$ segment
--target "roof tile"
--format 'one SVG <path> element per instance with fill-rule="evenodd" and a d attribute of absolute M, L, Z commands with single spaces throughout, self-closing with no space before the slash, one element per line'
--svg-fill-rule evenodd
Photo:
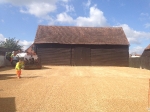
<path fill-rule="evenodd" d="M 36 36 L 34 42 L 36 44 L 47 43 L 51 43 L 68 44 L 88 44 L 105 45 L 109 44 L 114 45 L 129 45 L 129 43 L 123 30 L 121 27 L 84 27 L 66 26 L 47 26 L 39 25 L 37 31 Z"/>
<path fill-rule="evenodd" d="M 150 44 L 144 49 L 146 50 L 150 50 Z"/>

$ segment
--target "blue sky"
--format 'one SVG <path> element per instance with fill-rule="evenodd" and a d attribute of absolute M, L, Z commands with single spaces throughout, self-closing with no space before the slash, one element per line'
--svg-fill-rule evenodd
<path fill-rule="evenodd" d="M 130 47 L 129 49 L 130 53 L 136 52 L 137 53 L 142 53 L 146 46 L 150 45 L 150 0 L 0 0 L 0 41 L 10 37 L 10 38 L 15 37 L 20 40 L 19 44 L 23 45 L 25 49 L 33 43 L 36 33 L 38 25 L 49 25 L 78 26 L 101 27 L 116 27 L 118 26 L 123 28 L 126 35 L 130 43 Z"/>

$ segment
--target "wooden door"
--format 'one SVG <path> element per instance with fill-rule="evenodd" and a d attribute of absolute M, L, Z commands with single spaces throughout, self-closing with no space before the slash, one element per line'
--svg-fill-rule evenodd
<path fill-rule="evenodd" d="M 91 64 L 90 52 L 90 48 L 82 47 L 78 47 L 74 49 L 74 64 L 77 66 L 90 66 Z"/>
<path fill-rule="evenodd" d="M 71 61 L 70 63 L 71 57 L 71 48 L 40 48 L 37 50 L 38 56 L 40 56 L 42 64 L 49 65 L 71 65 Z"/>

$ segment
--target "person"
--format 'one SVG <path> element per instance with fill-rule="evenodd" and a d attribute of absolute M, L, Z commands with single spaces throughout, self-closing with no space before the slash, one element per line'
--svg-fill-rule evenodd
<path fill-rule="evenodd" d="M 23 66 L 23 64 L 21 60 L 19 60 L 19 63 L 18 61 L 15 67 L 16 71 L 16 74 L 19 80 L 21 77 L 21 70 Z"/>

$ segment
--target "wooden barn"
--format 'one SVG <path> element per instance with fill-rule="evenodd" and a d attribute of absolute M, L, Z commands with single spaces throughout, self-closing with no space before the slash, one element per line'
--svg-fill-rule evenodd
<path fill-rule="evenodd" d="M 150 59 L 150 43 L 145 49 L 143 52 L 141 57 L 149 57 Z"/>
<path fill-rule="evenodd" d="M 34 42 L 34 47 L 35 51 L 42 61 L 42 64 L 49 65 L 62 65 L 81 66 L 128 66 L 129 64 L 129 43 L 123 30 L 121 27 L 86 27 L 64 26 L 45 26 L 39 25 L 37 31 L 36 36 Z"/>
<path fill-rule="evenodd" d="M 34 44 L 33 44 L 29 46 L 30 47 L 26 49 L 25 52 L 32 55 L 35 54 L 34 49 Z"/>
<path fill-rule="evenodd" d="M 141 67 L 147 69 L 149 69 L 150 71 L 150 43 L 144 50 L 141 56 Z"/>

